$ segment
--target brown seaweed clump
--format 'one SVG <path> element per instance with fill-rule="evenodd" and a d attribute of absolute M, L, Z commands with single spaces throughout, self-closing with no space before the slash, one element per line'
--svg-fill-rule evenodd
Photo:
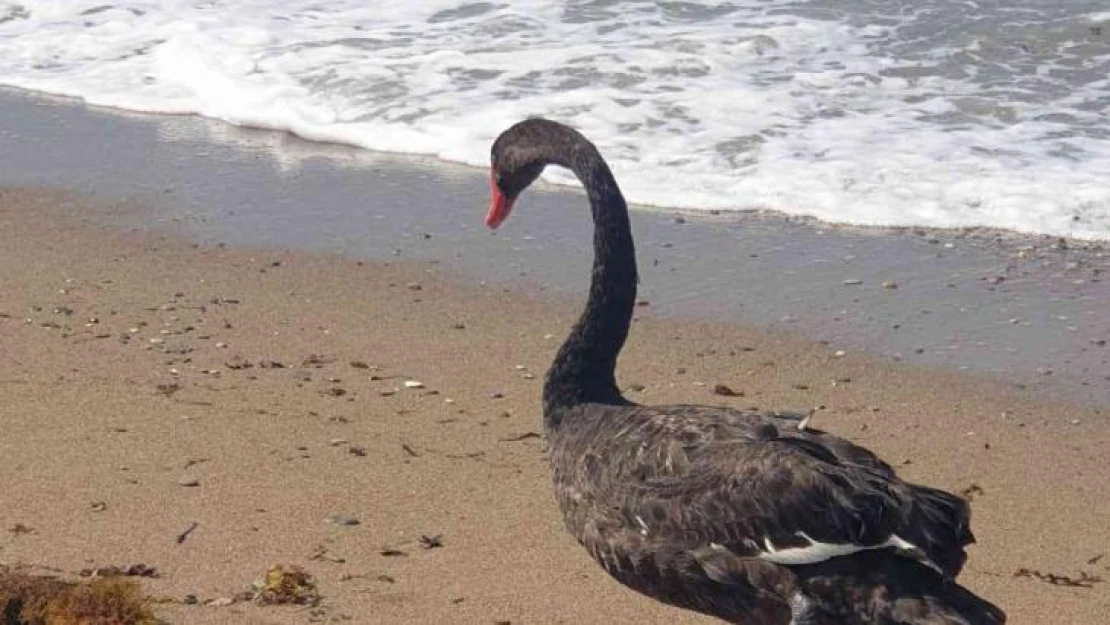
<path fill-rule="evenodd" d="M 254 584 L 254 600 L 260 604 L 277 605 L 281 604 L 316 605 L 320 600 L 320 595 L 316 587 L 316 583 L 309 573 L 300 567 L 293 565 L 273 564 L 267 571 L 264 578 Z"/>
<path fill-rule="evenodd" d="M 0 567 L 0 625 L 154 625 L 158 623 L 136 583 L 130 580 L 118 578 L 98 578 L 85 582 L 68 582 L 51 577 L 10 571 L 5 567 Z"/>

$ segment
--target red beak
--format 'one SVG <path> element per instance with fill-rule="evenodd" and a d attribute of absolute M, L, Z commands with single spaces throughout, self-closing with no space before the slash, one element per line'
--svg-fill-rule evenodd
<path fill-rule="evenodd" d="M 496 184 L 492 169 L 491 168 L 490 179 L 491 203 L 485 220 L 488 227 L 495 229 L 508 217 L 512 209 L 513 204 L 513 200 L 505 196 L 501 191 Z"/>

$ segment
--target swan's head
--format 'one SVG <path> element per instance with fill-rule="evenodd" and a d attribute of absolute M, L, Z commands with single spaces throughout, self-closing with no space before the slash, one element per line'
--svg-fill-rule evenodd
<path fill-rule="evenodd" d="M 534 117 L 518 123 L 502 133 L 493 144 L 491 152 L 490 188 L 492 201 L 485 221 L 490 228 L 497 228 L 508 216 L 517 197 L 538 178 L 547 164 L 552 163 L 564 164 L 569 140 L 578 134 L 562 124 Z"/>

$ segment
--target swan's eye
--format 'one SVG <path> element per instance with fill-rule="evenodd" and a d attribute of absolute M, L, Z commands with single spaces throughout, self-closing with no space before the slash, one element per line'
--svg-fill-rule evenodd
<path fill-rule="evenodd" d="M 503 189 L 504 176 L 499 172 L 495 172 L 494 177 L 494 182 L 498 187 Z"/>

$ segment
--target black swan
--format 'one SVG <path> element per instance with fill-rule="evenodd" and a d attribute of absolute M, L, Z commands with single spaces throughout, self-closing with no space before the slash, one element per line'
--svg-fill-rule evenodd
<path fill-rule="evenodd" d="M 572 170 L 586 188 L 594 222 L 594 260 L 587 304 L 548 371 L 543 392 L 543 417 L 557 498 L 568 529 L 607 572 L 626 586 L 663 602 L 746 625 L 986 625 L 1005 622 L 1004 612 L 953 582 L 966 558 L 964 547 L 972 542 L 967 503 L 947 492 L 902 482 L 888 465 L 864 448 L 812 428 L 798 416 L 689 405 L 640 406 L 623 398 L 615 382 L 615 365 L 630 328 L 638 278 L 627 206 L 613 175 L 596 147 L 576 130 L 550 120 L 527 119 L 507 129 L 492 145 L 490 183 L 492 198 L 486 224 L 495 229 L 508 216 L 518 195 L 551 163 Z"/>

